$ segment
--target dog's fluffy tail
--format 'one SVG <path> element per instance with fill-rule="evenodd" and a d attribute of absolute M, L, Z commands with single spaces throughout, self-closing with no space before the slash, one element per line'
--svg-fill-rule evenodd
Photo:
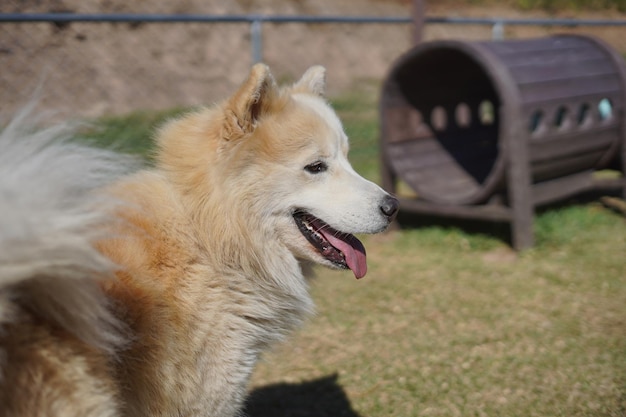
<path fill-rule="evenodd" d="M 112 353 L 124 343 L 123 326 L 111 313 L 106 299 L 99 286 L 99 281 L 112 277 L 115 266 L 94 248 L 93 244 L 113 203 L 94 196 L 93 189 L 104 185 L 127 169 L 128 163 L 119 161 L 122 157 L 111 152 L 79 145 L 68 140 L 71 130 L 65 125 L 39 130 L 30 130 L 26 124 L 30 111 L 26 111 L 17 116 L 0 134 L 0 327 L 16 319 L 19 309 L 24 309 L 56 324 L 93 346 Z"/>

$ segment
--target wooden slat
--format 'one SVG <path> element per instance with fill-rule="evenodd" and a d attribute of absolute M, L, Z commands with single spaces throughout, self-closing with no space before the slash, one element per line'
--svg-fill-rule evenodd
<path fill-rule="evenodd" d="M 534 180 L 538 180 L 549 179 L 564 175 L 568 175 L 573 173 L 591 169 L 599 162 L 604 153 L 603 151 L 596 151 L 578 155 L 559 158 L 555 158 L 552 160 L 532 164 L 531 168 Z"/>
<path fill-rule="evenodd" d="M 453 205 L 436 204 L 416 199 L 406 199 L 400 198 L 400 209 L 408 212 L 422 214 L 430 214 L 448 217 L 496 221 L 511 221 L 511 212 L 507 207 L 499 205 L 485 205 L 473 206 L 467 205 L 463 206 Z"/>
<path fill-rule="evenodd" d="M 517 67 L 527 68 L 536 67 L 542 67 L 549 64 L 558 64 L 563 65 L 575 63 L 585 60 L 594 59 L 602 59 L 606 57 L 604 53 L 600 49 L 583 47 L 583 48 L 574 47 L 572 48 L 560 48 L 552 49 L 548 48 L 543 50 L 525 52 L 521 51 L 516 54 L 506 55 L 499 55 L 499 57 L 509 69 Z"/>
<path fill-rule="evenodd" d="M 452 154 L 446 151 L 443 147 L 430 149 L 430 151 L 426 151 L 427 147 L 410 147 L 406 146 L 401 148 L 389 149 L 389 153 L 394 169 L 401 175 L 407 172 L 412 171 L 433 170 L 439 172 L 439 175 L 451 176 L 447 171 L 450 167 L 465 167 L 465 169 L 458 174 L 466 176 L 473 172 L 488 172 L 494 164 L 495 160 L 498 155 L 496 149 L 490 148 L 468 148 L 465 154 L 460 155 L 455 158 Z"/>
<path fill-rule="evenodd" d="M 388 144 L 389 154 L 396 158 L 404 158 L 408 157 L 417 159 L 418 163 L 431 164 L 438 164 L 441 160 L 439 154 L 445 153 L 446 155 L 451 154 L 458 155 L 460 160 L 466 159 L 470 160 L 487 152 L 497 153 L 497 139 L 492 135 L 485 135 L 468 129 L 466 134 L 460 134 L 439 139 L 435 138 L 422 138 L 393 143 Z M 457 131 L 461 133 L 462 129 Z"/>
<path fill-rule="evenodd" d="M 533 54 L 543 51 L 553 51 L 558 49 L 589 47 L 590 43 L 580 39 L 582 38 L 565 36 L 563 37 L 541 38 L 531 39 L 511 40 L 504 42 L 493 42 L 489 41 L 479 42 L 498 55 L 502 58 L 508 55 L 515 56 L 521 53 L 529 53 Z"/>
<path fill-rule="evenodd" d="M 443 201 L 450 202 L 456 202 L 465 200 L 481 190 L 481 186 L 471 176 L 465 175 L 459 167 L 455 165 L 448 165 L 445 170 L 433 170 L 411 171 L 405 173 L 402 177 L 414 190 L 417 194 L 428 200 L 439 202 Z"/>
<path fill-rule="evenodd" d="M 594 129 L 592 132 L 587 129 L 580 129 L 575 132 L 568 132 L 564 133 L 560 136 L 553 136 L 540 138 L 531 140 L 530 145 L 530 159 L 535 162 L 548 161 L 563 156 L 580 154 L 598 151 L 607 150 L 620 140 L 620 134 L 616 125 L 611 129 Z"/>
<path fill-rule="evenodd" d="M 605 76 L 581 79 L 574 82 L 570 80 L 565 80 L 555 81 L 547 85 L 543 83 L 533 84 L 528 84 L 520 87 L 520 96 L 522 101 L 525 105 L 534 104 L 542 102 L 555 102 L 575 99 L 581 96 L 595 95 L 605 97 L 620 94 L 622 87 L 620 79 L 617 74 L 611 74 Z"/>
<path fill-rule="evenodd" d="M 523 113 L 531 113 L 540 109 L 548 113 L 550 109 L 557 108 L 565 105 L 570 106 L 574 103 L 578 104 L 583 103 L 589 104 L 591 106 L 590 111 L 596 111 L 595 105 L 596 106 L 600 99 L 609 99 L 613 105 L 613 114 L 621 114 L 623 96 L 621 91 L 610 91 L 602 93 L 603 92 L 592 91 L 585 94 L 584 92 L 568 98 L 564 100 L 561 98 L 553 99 L 548 97 L 543 101 L 538 101 L 530 103 L 524 103 Z"/>
<path fill-rule="evenodd" d="M 593 185 L 592 170 L 581 172 L 576 174 L 555 179 L 539 183 L 533 185 L 532 191 L 533 205 L 539 205 L 557 201 L 580 192 L 590 189 Z"/>
<path fill-rule="evenodd" d="M 510 68 L 510 72 L 518 85 L 522 85 L 536 83 L 545 83 L 562 80 L 574 80 L 582 78 L 608 75 L 617 73 L 613 64 L 604 57 L 584 60 L 578 62 L 574 65 L 563 65 L 562 63 L 556 62 L 540 66 L 519 66 Z"/>

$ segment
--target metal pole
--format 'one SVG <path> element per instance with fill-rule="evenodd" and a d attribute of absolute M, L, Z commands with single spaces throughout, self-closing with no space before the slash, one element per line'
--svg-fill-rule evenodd
<path fill-rule="evenodd" d="M 504 23 L 501 21 L 497 21 L 492 27 L 492 40 L 497 41 L 499 41 L 504 40 Z"/>
<path fill-rule="evenodd" d="M 261 19 L 253 19 L 250 26 L 251 34 L 251 38 L 252 58 L 253 64 L 258 63 L 263 61 L 262 38 L 262 23 Z"/>
<path fill-rule="evenodd" d="M 413 43 L 416 45 L 420 43 L 423 39 L 424 25 L 426 18 L 425 19 L 426 9 L 426 0 L 413 0 L 413 9 L 412 13 L 413 27 Z"/>

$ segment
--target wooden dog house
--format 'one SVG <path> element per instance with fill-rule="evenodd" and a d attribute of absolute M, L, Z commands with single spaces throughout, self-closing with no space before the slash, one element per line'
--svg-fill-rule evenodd
<path fill-rule="evenodd" d="M 384 188 L 395 193 L 398 179 L 412 187 L 417 198 L 401 198 L 401 210 L 417 213 L 511 222 L 513 247 L 520 249 L 533 245 L 532 223 L 535 207 L 599 187 L 620 187 L 622 193 L 626 193 L 626 115 L 626 69 L 623 58 L 601 41 L 585 36 L 563 35 L 537 39 L 475 42 L 452 40 L 423 43 L 410 50 L 395 63 L 384 83 L 380 102 L 382 173 Z M 598 180 L 594 172 L 609 167 L 621 172 L 618 179 Z"/>

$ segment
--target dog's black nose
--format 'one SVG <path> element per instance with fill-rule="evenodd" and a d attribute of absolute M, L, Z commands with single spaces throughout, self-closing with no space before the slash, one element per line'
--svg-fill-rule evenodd
<path fill-rule="evenodd" d="M 380 208 L 381 211 L 391 222 L 397 213 L 399 208 L 399 204 L 398 200 L 394 197 L 388 195 L 384 198 Z"/>

